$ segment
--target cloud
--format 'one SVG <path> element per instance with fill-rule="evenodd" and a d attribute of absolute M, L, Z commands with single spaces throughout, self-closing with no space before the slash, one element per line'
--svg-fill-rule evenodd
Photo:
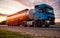
<path fill-rule="evenodd" d="M 60 17 L 60 0 L 31 0 L 33 1 L 29 0 L 16 0 L 19 2 L 31 8 L 32 7 L 38 4 L 45 3 L 52 6 L 54 8 L 54 12 L 56 17 Z"/>
<path fill-rule="evenodd" d="M 0 0 L 0 13 L 7 14 L 12 14 L 23 9 L 27 8 L 31 8 L 37 4 L 45 3 L 50 5 L 54 8 L 54 12 L 56 16 L 56 17 L 60 17 L 60 0 Z"/>
<path fill-rule="evenodd" d="M 3 0 L 1 1 L 0 2 L 0 13 L 5 14 L 10 14 L 8 15 L 13 14 L 26 8 L 27 8 L 27 7 L 19 3 L 12 0 Z"/>

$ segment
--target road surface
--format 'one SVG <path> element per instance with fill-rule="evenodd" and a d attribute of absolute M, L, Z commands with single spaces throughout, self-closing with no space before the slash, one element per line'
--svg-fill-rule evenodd
<path fill-rule="evenodd" d="M 1 29 L 9 30 L 10 31 L 19 32 L 23 34 L 27 34 L 35 36 L 46 36 L 51 37 L 54 38 L 52 37 L 60 38 L 60 26 L 52 26 L 48 28 L 43 28 L 31 27 L 26 27 L 14 26 L 0 26 Z"/>

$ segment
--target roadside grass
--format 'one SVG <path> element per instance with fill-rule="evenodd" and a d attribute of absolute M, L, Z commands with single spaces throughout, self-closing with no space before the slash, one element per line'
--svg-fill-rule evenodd
<path fill-rule="evenodd" d="M 41 36 L 38 35 L 38 36 L 33 35 L 33 36 L 25 34 L 21 34 L 16 32 L 9 31 L 2 29 L 0 29 L 0 38 L 51 38 L 43 35 Z"/>
<path fill-rule="evenodd" d="M 9 31 L 2 29 L 0 29 L 0 38 L 35 38 L 30 35 L 25 34 L 27 35 L 23 34 L 22 34 L 15 32 Z"/>

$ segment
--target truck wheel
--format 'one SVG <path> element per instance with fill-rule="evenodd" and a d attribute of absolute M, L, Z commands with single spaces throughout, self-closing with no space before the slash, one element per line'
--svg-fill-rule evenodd
<path fill-rule="evenodd" d="M 27 27 L 27 25 L 24 25 L 24 27 Z"/>
<path fill-rule="evenodd" d="M 20 26 L 20 24 L 16 25 L 19 26 Z"/>
<path fill-rule="evenodd" d="M 27 27 L 27 26 L 26 22 L 23 22 L 22 25 L 23 27 Z"/>
<path fill-rule="evenodd" d="M 37 27 L 42 27 L 42 25 L 43 24 L 39 23 L 38 22 Z"/>
<path fill-rule="evenodd" d="M 49 23 L 45 22 L 45 27 L 49 27 Z"/>
<path fill-rule="evenodd" d="M 49 25 L 45 25 L 45 27 L 49 27 Z"/>
<path fill-rule="evenodd" d="M 36 21 L 37 28 L 38 27 L 42 27 L 42 22 L 40 21 Z"/>
<path fill-rule="evenodd" d="M 29 26 L 27 24 L 23 24 L 24 28 L 25 27 Z"/>
<path fill-rule="evenodd" d="M 34 25 L 30 25 L 30 27 L 34 27 Z"/>
<path fill-rule="evenodd" d="M 37 27 L 42 27 L 42 25 L 37 25 Z"/>

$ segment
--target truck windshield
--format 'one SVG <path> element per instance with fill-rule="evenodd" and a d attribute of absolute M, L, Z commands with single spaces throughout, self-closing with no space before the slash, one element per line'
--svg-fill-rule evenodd
<path fill-rule="evenodd" d="M 47 13 L 53 13 L 55 12 L 51 9 L 47 9 Z"/>

